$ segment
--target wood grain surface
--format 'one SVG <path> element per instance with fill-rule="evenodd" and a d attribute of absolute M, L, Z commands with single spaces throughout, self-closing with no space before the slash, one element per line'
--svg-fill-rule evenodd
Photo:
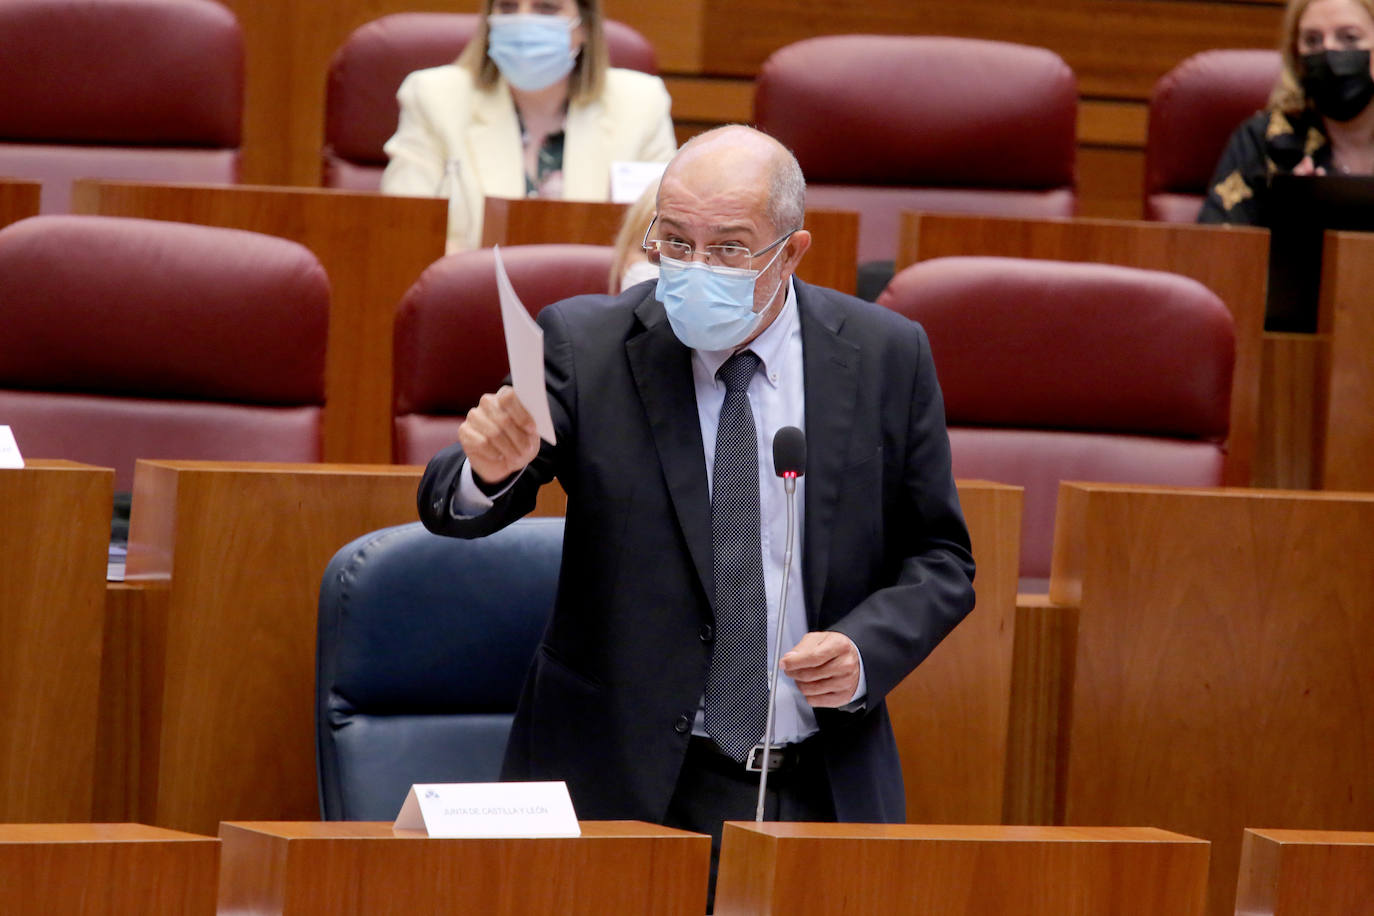
<path fill-rule="evenodd" d="M 1236 913 L 1240 916 L 1325 916 L 1330 913 L 1345 916 L 1369 916 L 1374 913 L 1374 833 L 1365 832 L 1246 829 L 1243 840 Z"/>
<path fill-rule="evenodd" d="M 1323 260 L 1322 325 L 1318 328 L 1329 333 L 1329 362 L 1318 362 L 1324 371 L 1317 373 L 1317 397 L 1320 485 L 1328 489 L 1374 491 L 1374 373 L 1374 310 L 1369 292 L 1374 288 L 1374 233 L 1328 232 Z"/>
<path fill-rule="evenodd" d="M 1067 753 L 1061 780 L 1063 821 L 1072 824 L 1152 824 L 1213 842 L 1209 914 L 1232 916 L 1243 829 L 1258 823 L 1301 829 L 1357 830 L 1374 822 L 1374 786 L 1367 763 L 1374 755 L 1374 672 L 1365 648 L 1374 643 L 1374 570 L 1368 546 L 1374 538 L 1374 495 L 1228 489 L 1192 490 L 1064 483 L 1061 487 L 1059 519 L 1067 534 L 1057 541 L 1049 598 L 1079 608 L 1071 709 L 1066 710 Z"/>
<path fill-rule="evenodd" d="M 1119 916 L 1201 916 L 1208 863 L 1207 842 L 1151 828 L 1107 828 L 822 824 L 726 823 L 715 907 L 716 916 L 783 914 L 791 916 L 1001 916 L 1098 916 L 1109 913 Z"/>
<path fill-rule="evenodd" d="M 995 823 L 1002 819 L 1012 652 L 1012 624 L 1016 595 L 1022 489 L 983 481 L 959 481 L 959 497 L 972 540 L 976 569 L 977 604 L 972 613 L 886 698 L 902 762 L 908 823 Z"/>
<path fill-rule="evenodd" d="M 650 916 L 698 916 L 704 911 L 710 847 L 709 837 L 636 822 L 588 822 L 581 822 L 582 836 L 572 838 L 432 839 L 380 823 L 223 823 L 219 831 L 224 845 L 219 911 L 257 916 L 397 916 L 419 913 L 477 913 L 501 916 L 554 913 L 582 916 L 611 913 Z"/>
<path fill-rule="evenodd" d="M 38 215 L 41 190 L 40 182 L 6 178 L 0 178 L 0 228 L 22 219 Z"/>
<path fill-rule="evenodd" d="M 137 790 L 140 816 L 161 826 L 212 833 L 220 820 L 257 817 L 308 819 L 318 817 L 314 748 L 314 672 L 317 602 L 322 572 L 335 551 L 353 538 L 382 527 L 414 521 L 419 468 L 400 466 L 303 465 L 199 462 L 140 462 L 137 467 L 127 575 L 130 581 L 167 582 L 166 626 L 160 648 L 143 643 L 142 696 L 160 697 L 160 707 L 144 709 L 137 755 L 139 784 L 111 794 L 117 799 Z"/>
<path fill-rule="evenodd" d="M 9 914 L 51 913 L 66 916 L 212 916 L 215 912 L 220 840 L 131 823 L 75 824 L 0 824 L 0 911 Z"/>
<path fill-rule="evenodd" d="M 84 821 L 90 818 L 103 628 L 104 591 L 114 471 L 67 462 L 30 459 L 24 469 L 0 469 L 0 822 Z"/>

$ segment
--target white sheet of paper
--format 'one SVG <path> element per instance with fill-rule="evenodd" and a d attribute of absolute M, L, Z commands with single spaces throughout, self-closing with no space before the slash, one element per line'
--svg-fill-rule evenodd
<path fill-rule="evenodd" d="M 555 444 L 555 434 L 549 409 L 545 383 L 543 335 L 542 330 L 531 317 L 513 289 L 497 246 L 493 249 L 496 275 L 503 326 L 513 386 L 518 398 L 534 420 L 541 439 L 551 444 Z"/>
<path fill-rule="evenodd" d="M 20 452 L 10 427 L 6 425 L 0 425 L 0 468 L 21 469 L 25 466 Z"/>
<path fill-rule="evenodd" d="M 550 837 L 580 837 L 580 829 L 565 782 L 466 783 L 456 784 L 413 784 L 394 823 L 394 829 L 424 831 L 432 838 Z"/>
<path fill-rule="evenodd" d="M 611 165 L 611 202 L 616 203 L 633 203 L 638 200 L 646 188 L 660 177 L 666 166 L 664 162 L 622 161 L 613 161 Z"/>

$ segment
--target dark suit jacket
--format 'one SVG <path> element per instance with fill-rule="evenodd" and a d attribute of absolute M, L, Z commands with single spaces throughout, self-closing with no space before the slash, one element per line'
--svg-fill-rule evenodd
<path fill-rule="evenodd" d="M 419 488 L 419 511 L 426 525 L 437 533 L 473 538 L 495 531 L 533 508 L 537 487 L 556 474 L 568 494 L 565 541 L 555 609 L 527 679 L 506 756 L 506 778 L 566 780 L 580 818 L 664 820 L 707 675 L 713 587 L 710 500 L 688 348 L 676 339 L 651 286 L 640 283 L 615 298 L 585 295 L 549 306 L 538 316 L 545 335 L 547 384 L 557 437 L 485 515 L 454 519 L 447 510 L 464 459 L 460 446 L 451 446 L 432 458 Z M 831 629 L 849 635 L 862 654 L 869 689 L 863 712 L 817 711 L 837 816 L 848 821 L 891 822 L 905 819 L 900 767 L 883 698 L 972 608 L 974 566 L 952 476 L 942 401 L 926 335 L 918 325 L 875 304 L 796 282 L 803 350 L 808 468 L 801 558 L 809 629 Z"/>

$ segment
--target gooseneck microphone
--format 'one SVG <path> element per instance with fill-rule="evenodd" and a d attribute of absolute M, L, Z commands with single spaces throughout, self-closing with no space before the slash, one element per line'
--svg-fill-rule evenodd
<path fill-rule="evenodd" d="M 795 524 L 794 519 L 796 481 L 805 473 L 806 457 L 806 442 L 803 432 L 795 426 L 785 426 L 776 431 L 773 442 L 774 472 L 782 478 L 787 499 L 785 550 L 775 635 L 768 657 L 773 660 L 769 681 L 768 701 L 756 815 L 756 822 L 763 822 L 767 783 L 774 732 L 778 675 L 790 570 L 792 562 Z"/>

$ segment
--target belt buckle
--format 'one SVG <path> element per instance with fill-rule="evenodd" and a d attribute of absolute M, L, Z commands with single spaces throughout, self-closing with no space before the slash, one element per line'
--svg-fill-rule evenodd
<path fill-rule="evenodd" d="M 751 748 L 746 757 L 745 768 L 747 772 L 762 772 L 765 746 L 760 743 Z M 782 767 L 784 762 L 785 745 L 774 745 L 768 756 L 768 769 L 770 773 L 776 771 Z"/>

